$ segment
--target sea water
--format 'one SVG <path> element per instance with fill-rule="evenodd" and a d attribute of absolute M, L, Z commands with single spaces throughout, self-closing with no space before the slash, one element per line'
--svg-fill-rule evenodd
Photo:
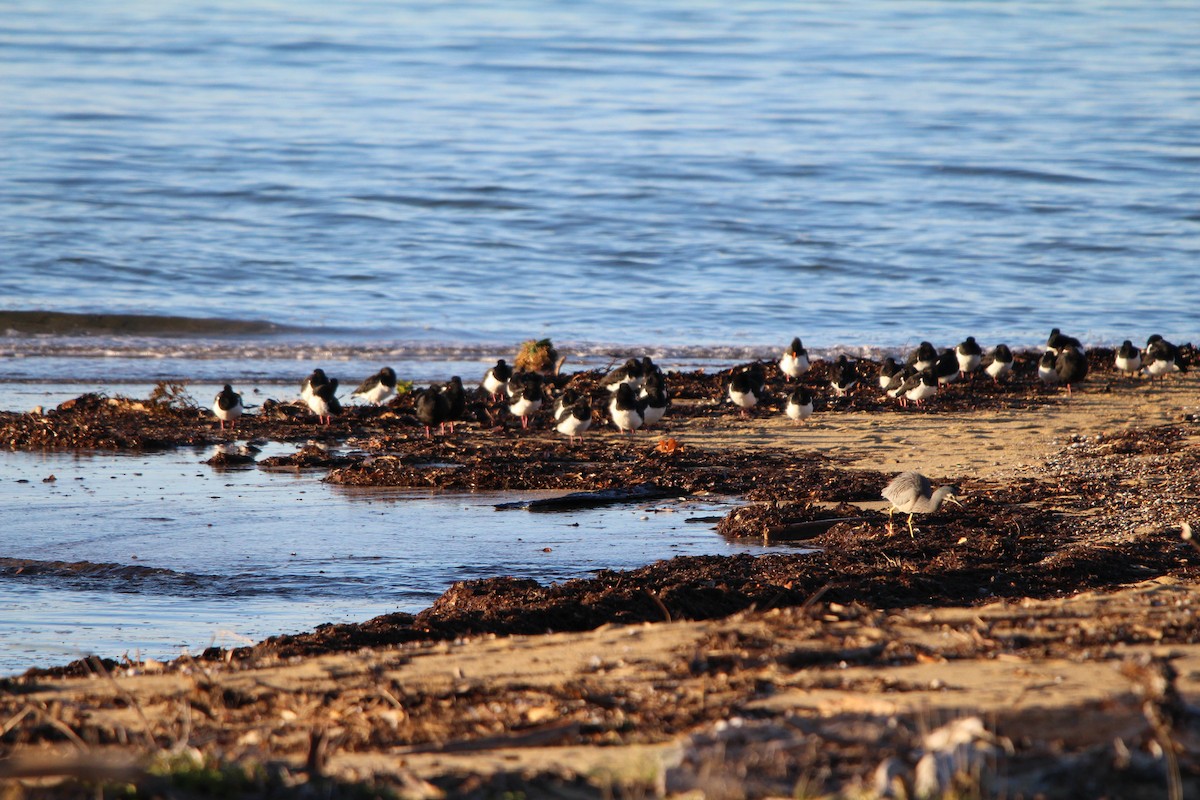
<path fill-rule="evenodd" d="M 0 459 L 0 518 L 5 519 L 0 560 L 0 675 L 67 662 L 86 655 L 161 659 L 214 646 L 242 646 L 277 634 L 304 632 L 324 623 L 360 622 L 381 614 L 424 609 L 455 580 L 504 576 L 532 578 L 544 583 L 587 577 L 602 569 L 630 569 L 673 556 L 766 552 L 760 544 L 725 541 L 710 524 L 687 521 L 728 512 L 730 504 L 719 498 L 653 502 L 566 513 L 496 511 L 495 504 L 549 493 L 435 494 L 431 492 L 348 488 L 322 483 L 323 471 L 216 470 L 202 463 L 212 452 L 186 448 L 161 454 L 9 454 Z M 292 449 L 278 444 L 262 454 Z"/>
<path fill-rule="evenodd" d="M 1195 337 L 1200 225 L 1200 69 L 1194 56 L 1200 5 L 1192 2 L 726 3 L 699 1 L 343 2 L 141 3 L 133 0 L 15 1 L 0 20 L 0 308 L 265 321 L 288 333 L 295 352 L 368 348 L 424 352 L 441 361 L 466 347 L 505 352 L 523 339 L 549 336 L 576 349 L 780 347 L 797 334 L 815 346 L 952 344 L 971 333 L 982 343 L 1036 344 L 1053 325 L 1092 343 Z M 172 350 L 162 340 L 62 342 L 52 335 L 4 341 L 8 353 L 86 358 Z M 230 361 L 268 354 L 277 342 L 252 328 L 237 328 L 239 343 L 219 342 Z M 175 350 L 202 356 L 217 337 L 193 334 Z"/>

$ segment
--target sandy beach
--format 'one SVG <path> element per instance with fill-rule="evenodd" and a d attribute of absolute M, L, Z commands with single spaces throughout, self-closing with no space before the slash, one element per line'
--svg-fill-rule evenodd
<path fill-rule="evenodd" d="M 665 430 L 624 439 L 610 429 L 589 435 L 588 454 L 623 461 L 619 477 L 597 467 L 592 485 L 641 479 L 644 471 L 696 491 L 716 490 L 745 472 L 748 507 L 761 507 L 765 537 L 817 518 L 853 518 L 814 535 L 812 555 L 681 559 L 553 587 L 502 580 L 459 583 L 421 615 L 396 615 L 168 663 L 88 663 L 7 680 L 0 698 L 0 774 L 19 796 L 84 796 L 94 780 L 136 784 L 147 797 L 201 780 L 250 797 L 318 789 L 327 796 L 637 796 L 737 797 L 788 796 L 1187 797 L 1200 793 L 1200 633 L 1193 618 L 1200 591 L 1200 553 L 1181 535 L 1200 522 L 1198 382 L 1190 373 L 1158 384 L 1097 370 L 1072 397 L 1033 386 L 995 391 L 998 401 L 973 409 L 968 386 L 925 409 L 898 410 L 870 400 L 823 408 L 804 426 L 762 409 L 746 420 L 702 390 L 680 398 Z M 915 539 L 900 525 L 889 535 L 880 480 L 908 468 L 961 486 L 966 507 L 918 518 Z M 552 463 L 565 446 L 553 433 L 473 430 L 455 443 L 426 443 L 417 435 L 341 429 L 319 434 L 427 456 L 470 450 L 469 438 L 503 438 L 511 452 Z M 366 463 L 329 465 L 346 480 L 405 475 L 378 456 Z M 4 430 L 10 441 L 55 424 L 8 415 Z M 213 436 L 211 420 L 201 420 L 187 436 Z M 523 461 L 506 478 L 534 479 Z"/>

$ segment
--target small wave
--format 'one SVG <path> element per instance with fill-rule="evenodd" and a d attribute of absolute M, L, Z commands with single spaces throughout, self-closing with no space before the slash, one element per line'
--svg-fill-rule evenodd
<path fill-rule="evenodd" d="M 81 561 L 77 562 L 49 561 L 5 557 L 0 559 L 0 580 L 11 580 L 52 583 L 69 589 L 109 591 L 123 593 L 178 595 L 193 597 L 285 596 L 339 595 L 345 593 L 348 586 L 369 580 L 350 576 L 278 575 L 267 576 L 262 573 L 223 575 L 184 572 L 163 568 L 102 562 Z"/>
<path fill-rule="evenodd" d="M 48 561 L 14 558 L 0 558 L 0 577 L 33 581 L 48 579 L 92 587 L 101 586 L 110 587 L 119 591 L 136 591 L 153 587 L 163 589 L 170 587 L 191 591 L 204 584 L 211 576 L 178 572 L 168 569 L 111 563 Z"/>
<path fill-rule="evenodd" d="M 212 341 L 161 341 L 146 336 L 117 340 L 79 336 L 71 338 L 32 338 L 7 341 L 1 356 L 26 358 L 173 358 L 200 361 L 229 359 L 247 361 L 386 361 L 390 359 L 413 361 L 483 361 L 502 357 L 512 359 L 518 342 L 436 343 L 413 341 L 365 341 L 356 338 L 336 343 L 292 340 L 277 342 L 236 340 Z M 702 360 L 756 358 L 767 349 L 754 346 L 682 346 L 564 341 L 556 344 L 559 351 L 576 359 L 625 358 L 632 354 L 687 360 Z M 4 324 L 0 313 L 0 328 Z"/>
<path fill-rule="evenodd" d="M 323 225 L 342 225 L 358 223 L 379 224 L 393 224 L 394 220 L 384 217 L 367 214 L 337 213 L 325 212 L 300 212 L 288 215 L 288 219 L 309 221 Z"/>
<path fill-rule="evenodd" d="M 260 204 L 286 204 L 303 205 L 310 204 L 310 200 L 300 195 L 294 187 L 274 185 L 270 186 L 227 190 L 206 190 L 172 186 L 164 188 L 158 187 L 135 190 L 133 193 L 139 196 L 189 200 L 242 201 Z"/>
<path fill-rule="evenodd" d="M 1062 239 L 1047 239 L 1033 242 L 1024 243 L 1020 245 L 1023 249 L 1037 251 L 1045 251 L 1064 250 L 1073 252 L 1095 254 L 1124 253 L 1131 252 L 1132 248 L 1116 245 L 1106 245 Z"/>
<path fill-rule="evenodd" d="M 116 113 L 112 112 L 65 112 L 49 116 L 51 120 L 71 122 L 83 122 L 87 123 L 106 122 L 161 122 L 162 118 L 149 115 Z"/>
<path fill-rule="evenodd" d="M 336 52 L 341 53 L 392 53 L 390 49 L 380 46 L 364 44 L 357 42 L 346 42 L 323 39 L 301 39 L 267 45 L 266 49 L 271 51 L 287 53 L 299 52 L 304 53 Z"/>
<path fill-rule="evenodd" d="M 22 339 L 5 342 L 0 356 L 22 360 L 43 359 L 60 370 L 49 376 L 36 372 L 4 376 L 4 384 L 53 380 L 56 384 L 95 383 L 95 377 L 73 378 L 62 375 L 60 359 L 104 359 L 105 380 L 113 383 L 168 379 L 189 381 L 205 370 L 198 365 L 209 361 L 223 365 L 222 375 L 235 374 L 270 383 L 273 374 L 298 363 L 305 372 L 310 364 L 389 364 L 407 371 L 424 372 L 418 365 L 426 364 L 437 370 L 491 362 L 500 357 L 512 360 L 518 347 L 516 342 L 436 343 L 413 341 L 363 341 L 357 338 L 334 344 L 291 340 L 280 342 L 226 340 L 218 341 L 93 340 L 83 339 Z M 556 341 L 555 346 L 568 360 L 568 370 L 602 369 L 630 357 L 648 355 L 668 369 L 722 368 L 747 361 L 777 359 L 791 335 L 770 343 L 723 345 L 702 344 L 682 345 Z M 842 354 L 873 359 L 908 351 L 917 341 L 910 332 L 889 342 L 855 343 L 845 341 L 819 342 L 804 336 L 811 357 L 830 359 Z M 164 377 L 155 367 L 149 374 L 135 371 L 150 360 L 176 360 L 191 367 L 173 363 L 173 368 L 192 370 Z M 990 338 L 1007 341 L 1011 347 L 1034 347 L 1042 340 L 1035 334 L 1014 333 Z M 1116 340 L 1099 336 L 1087 346 L 1112 346 Z M 938 346 L 956 345 L 962 336 L 948 336 Z M 442 381 L 450 376 L 437 374 L 429 379 Z M 118 359 L 128 360 L 128 368 L 114 362 Z M 239 365 L 231 374 L 225 367 L 230 365 Z M 136 374 L 124 375 L 124 369 L 134 370 Z"/>
<path fill-rule="evenodd" d="M 351 198 L 361 202 L 374 202 L 434 209 L 443 208 L 474 210 L 494 210 L 509 211 L 526 210 L 529 206 L 519 203 L 491 200 L 487 200 L 435 198 L 401 195 L 381 194 L 371 194 L 367 195 L 356 195 Z"/>
<path fill-rule="evenodd" d="M 940 174 L 968 177 L 992 177 L 1010 180 L 1029 181 L 1058 184 L 1090 184 L 1107 182 L 1100 179 L 1072 174 L 1004 167 L 940 165 L 931 165 L 928 170 Z"/>
<path fill-rule="evenodd" d="M 264 335 L 287 332 L 289 328 L 266 321 L 123 314 L 94 314 L 44 311 L 0 310 L 0 330 L 9 336 L 36 335 L 82 336 L 99 334 L 145 336 L 231 336 Z"/>

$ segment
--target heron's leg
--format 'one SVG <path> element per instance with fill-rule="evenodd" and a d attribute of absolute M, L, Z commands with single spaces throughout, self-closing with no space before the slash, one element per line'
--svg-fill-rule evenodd
<path fill-rule="evenodd" d="M 910 538 L 915 539 L 915 534 L 913 525 L 913 521 L 914 515 L 909 513 L 908 525 L 910 532 Z"/>
<path fill-rule="evenodd" d="M 888 532 L 889 536 L 894 534 L 894 522 L 893 515 L 894 517 L 895 506 L 889 508 Z"/>

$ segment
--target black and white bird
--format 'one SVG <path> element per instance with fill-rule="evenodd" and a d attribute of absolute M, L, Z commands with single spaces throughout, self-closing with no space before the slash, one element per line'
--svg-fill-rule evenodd
<path fill-rule="evenodd" d="M 448 417 L 450 408 L 449 400 L 439 388 L 431 386 L 419 392 L 416 397 L 415 409 L 417 418 L 425 428 L 426 439 L 432 438 L 432 428 L 437 425 L 444 433 L 444 425 Z"/>
<path fill-rule="evenodd" d="M 980 367 L 982 359 L 982 351 L 973 336 L 967 336 L 964 341 L 958 344 L 955 350 L 961 376 L 965 378 Z"/>
<path fill-rule="evenodd" d="M 653 375 L 661 379 L 666 379 L 663 371 L 659 366 L 655 364 L 650 356 L 646 355 L 641 358 L 643 377 L 643 389 L 646 381 L 650 380 Z"/>
<path fill-rule="evenodd" d="M 916 373 L 906 380 L 903 389 L 904 396 L 906 403 L 911 402 L 919 406 L 926 400 L 936 395 L 939 384 L 938 377 L 931 368 Z"/>
<path fill-rule="evenodd" d="M 513 373 L 511 368 L 504 359 L 499 359 L 496 365 L 486 371 L 481 383 L 482 389 L 491 396 L 493 401 L 498 400 L 501 393 L 505 388 Z"/>
<path fill-rule="evenodd" d="M 1125 373 L 1130 376 L 1140 370 L 1142 366 L 1142 359 L 1140 350 L 1132 344 L 1131 340 L 1124 340 L 1121 346 L 1118 350 L 1115 356 L 1115 366 L 1118 371 Z"/>
<path fill-rule="evenodd" d="M 1149 337 L 1144 352 L 1144 369 L 1152 378 L 1157 377 L 1164 378 L 1168 374 L 1187 372 L 1188 366 L 1178 347 L 1164 339 L 1161 335 L 1156 334 Z"/>
<path fill-rule="evenodd" d="M 940 487 L 935 491 L 927 477 L 915 471 L 910 471 L 898 474 L 881 492 L 882 497 L 890 502 L 888 532 L 893 533 L 893 514 L 897 511 L 908 514 L 908 525 L 910 537 L 914 537 L 913 516 L 919 513 L 935 513 L 944 502 L 951 502 L 961 506 L 958 496 L 960 491 L 957 486 L 949 485 Z"/>
<path fill-rule="evenodd" d="M 936 349 L 929 341 L 922 341 L 916 349 L 910 353 L 907 359 L 907 364 L 914 367 L 919 372 L 928 369 L 932 369 L 937 360 L 938 356 Z"/>
<path fill-rule="evenodd" d="M 644 398 L 660 390 L 665 390 L 666 376 L 659 370 L 656 369 L 649 372 L 646 376 L 642 386 L 638 392 L 639 396 Z"/>
<path fill-rule="evenodd" d="M 796 337 L 784 351 L 779 361 L 780 370 L 785 375 L 785 379 L 798 379 L 809 370 L 810 364 L 807 352 L 803 346 L 800 338 Z"/>
<path fill-rule="evenodd" d="M 830 385 L 837 397 L 845 397 L 850 390 L 858 383 L 858 374 L 854 364 L 849 361 L 847 355 L 842 354 L 831 368 Z"/>
<path fill-rule="evenodd" d="M 1087 359 L 1084 353 L 1072 346 L 1067 346 L 1061 349 L 1055 360 L 1055 371 L 1059 382 L 1067 387 L 1068 395 L 1072 394 L 1072 387 L 1085 379 L 1088 372 L 1088 366 Z"/>
<path fill-rule="evenodd" d="M 902 406 L 906 404 L 907 400 L 905 397 L 906 387 L 906 382 L 918 374 L 914 367 L 906 365 L 898 370 L 892 377 L 887 387 L 885 387 L 885 393 L 890 397 L 899 399 Z"/>
<path fill-rule="evenodd" d="M 757 361 L 750 364 L 745 370 L 750 377 L 754 384 L 760 397 L 765 397 L 766 389 L 766 372 L 764 362 Z"/>
<path fill-rule="evenodd" d="M 934 367 L 934 372 L 940 385 L 947 385 L 956 382 L 960 376 L 960 368 L 956 350 L 947 348 L 938 359 Z"/>
<path fill-rule="evenodd" d="M 302 381 L 300 391 L 301 400 L 307 403 L 317 387 L 321 385 L 329 383 L 329 379 L 324 371 L 320 368 L 316 368 L 313 372 Z"/>
<path fill-rule="evenodd" d="M 878 377 L 880 388 L 886 392 L 892 384 L 894 376 L 901 372 L 903 368 L 898 364 L 893 357 L 887 356 L 883 360 L 880 366 Z"/>
<path fill-rule="evenodd" d="M 984 370 L 998 386 L 1001 378 L 1012 372 L 1014 359 L 1010 348 L 1005 344 L 999 344 L 992 351 L 989 358 L 984 365 Z"/>
<path fill-rule="evenodd" d="M 455 423 L 462 419 L 466 409 L 466 395 L 464 386 L 459 376 L 454 376 L 442 387 L 441 392 L 447 401 L 448 409 L 445 424 L 449 425 L 450 433 L 454 432 Z"/>
<path fill-rule="evenodd" d="M 1046 344 L 1046 349 L 1052 351 L 1056 357 L 1064 348 L 1072 347 L 1082 352 L 1082 345 L 1078 339 L 1062 334 L 1059 328 L 1053 328 L 1048 337 Z"/>
<path fill-rule="evenodd" d="M 639 395 L 643 405 L 643 427 L 648 427 L 658 422 L 665 414 L 670 402 L 665 386 L 665 377 L 660 371 L 648 373 Z"/>
<path fill-rule="evenodd" d="M 635 391 L 640 389 L 644 383 L 645 377 L 645 367 L 642 360 L 630 358 L 621 366 L 611 371 L 601 379 L 601 385 L 611 392 L 615 392 L 621 384 L 629 384 Z"/>
<path fill-rule="evenodd" d="M 229 422 L 231 428 L 236 426 L 236 421 L 242 414 L 244 409 L 241 395 L 233 391 L 232 386 L 227 383 L 215 397 L 212 407 L 213 414 L 220 420 L 221 431 L 225 429 L 225 422 Z"/>
<path fill-rule="evenodd" d="M 622 382 L 611 396 L 608 408 L 613 424 L 623 433 L 631 434 L 644 424 L 643 401 L 639 400 L 632 386 Z"/>
<path fill-rule="evenodd" d="M 587 397 L 577 397 L 572 393 L 565 393 L 556 400 L 553 410 L 556 425 L 555 429 L 559 432 L 569 436 L 569 444 L 574 445 L 576 437 L 582 438 L 582 434 L 588 430 L 592 421 L 592 409 Z"/>
<path fill-rule="evenodd" d="M 1038 377 L 1046 386 L 1057 384 L 1059 379 L 1056 367 L 1057 356 L 1055 352 L 1051 350 L 1046 350 L 1043 354 L 1039 361 L 1038 368 Z"/>
<path fill-rule="evenodd" d="M 752 372 L 748 370 L 733 375 L 727 389 L 728 398 L 740 409 L 740 416 L 745 417 L 749 409 L 757 405 L 761 397 L 762 387 Z"/>
<path fill-rule="evenodd" d="M 352 393 L 352 397 L 358 397 L 373 405 L 379 405 L 395 395 L 397 384 L 397 376 L 393 369 L 385 366 L 375 374 L 365 379 Z"/>
<path fill-rule="evenodd" d="M 582 397 L 574 390 L 567 387 L 554 401 L 551 407 L 551 415 L 556 421 Z"/>
<path fill-rule="evenodd" d="M 307 405 L 312 412 L 317 415 L 320 423 L 327 425 L 331 424 L 332 415 L 341 414 L 341 406 L 336 394 L 338 379 L 331 379 L 326 382 L 317 384 L 312 388 L 306 401 Z"/>
<path fill-rule="evenodd" d="M 513 415 L 521 418 L 523 429 L 528 428 L 529 422 L 529 417 L 541 407 L 543 400 L 542 380 L 540 373 L 528 372 L 515 372 L 506 384 L 506 390 L 509 400 L 508 409 Z"/>
<path fill-rule="evenodd" d="M 784 410 L 787 417 L 797 422 L 804 422 L 813 414 L 814 406 L 811 390 L 802 386 L 795 389 L 789 396 Z"/>

